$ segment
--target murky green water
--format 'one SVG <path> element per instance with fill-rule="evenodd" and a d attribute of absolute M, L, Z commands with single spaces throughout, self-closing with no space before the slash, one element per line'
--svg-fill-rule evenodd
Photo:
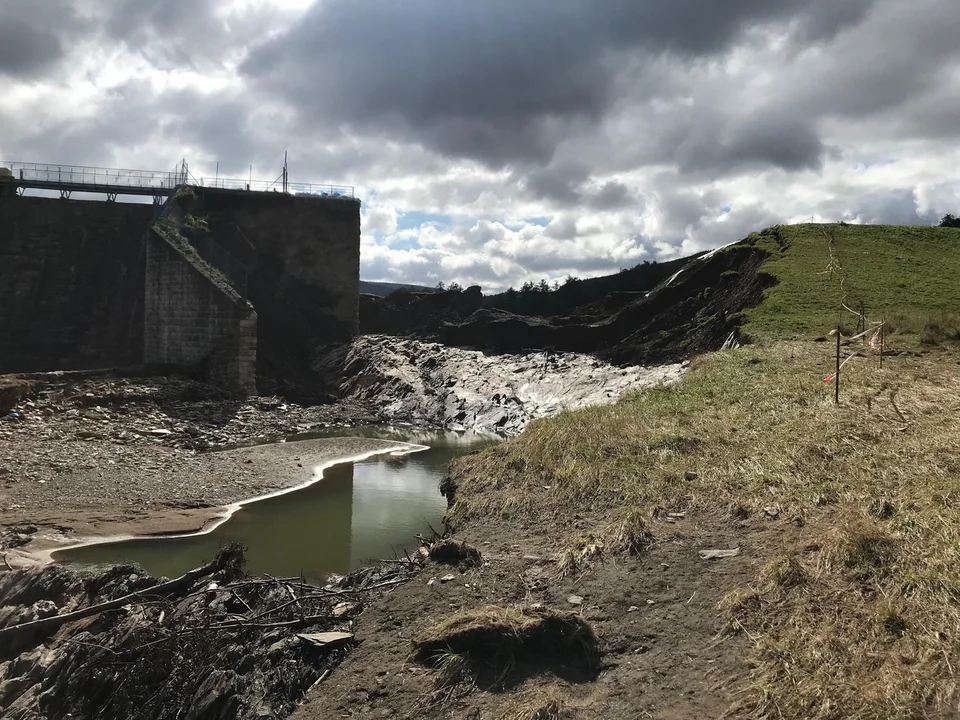
<path fill-rule="evenodd" d="M 326 470 L 323 479 L 307 488 L 247 505 L 209 534 L 175 538 L 151 538 L 88 546 L 54 554 L 55 561 L 72 564 L 104 564 L 135 563 L 156 576 L 177 576 L 211 559 L 222 545 L 238 541 L 247 547 L 248 572 L 319 579 L 331 573 L 344 573 L 361 566 L 372 558 L 393 558 L 395 554 L 416 546 L 415 535 L 424 531 L 429 523 L 439 529 L 446 504 L 437 487 L 450 460 L 493 441 L 485 436 L 394 428 L 368 428 L 311 435 L 317 437 L 346 434 L 427 445 L 431 449 L 400 457 L 375 458 L 364 462 L 339 464 Z"/>

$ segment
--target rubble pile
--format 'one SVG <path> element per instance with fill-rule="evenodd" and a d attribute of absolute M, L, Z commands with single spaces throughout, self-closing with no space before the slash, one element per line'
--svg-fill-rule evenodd
<path fill-rule="evenodd" d="M 75 572 L 56 565 L 0 574 L 0 716 L 20 720 L 47 720 L 95 717 L 104 720 L 137 718 L 230 718 L 266 720 L 287 717 L 307 691 L 341 661 L 353 645 L 352 623 L 372 594 L 400 583 L 416 569 L 415 563 L 368 568 L 346 577 L 334 577 L 323 587 L 303 583 L 297 578 L 249 578 L 242 575 L 243 548 L 232 546 L 221 551 L 212 563 L 173 581 L 154 578 L 133 566 L 115 567 L 101 574 Z"/>

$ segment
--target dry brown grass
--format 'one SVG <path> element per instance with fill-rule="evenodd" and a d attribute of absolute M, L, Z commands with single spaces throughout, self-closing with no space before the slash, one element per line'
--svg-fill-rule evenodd
<path fill-rule="evenodd" d="M 553 687 L 542 688 L 538 687 L 522 693 L 515 700 L 510 703 L 511 707 L 507 712 L 500 716 L 499 720 L 576 720 L 579 716 L 579 703 L 572 702 L 563 692 Z"/>
<path fill-rule="evenodd" d="M 524 606 L 487 606 L 458 612 L 426 629 L 413 640 L 413 659 L 438 671 L 438 686 L 470 683 L 479 683 L 488 687 L 500 687 L 512 677 L 518 669 L 530 666 L 574 665 L 590 671 L 595 670 L 599 661 L 598 640 L 591 626 L 578 614 Z"/>
<path fill-rule="evenodd" d="M 954 343 L 960 339 L 960 313 L 942 310 L 927 312 L 914 311 L 910 312 L 896 312 L 886 319 L 886 332 L 889 338 L 895 343 L 900 342 L 900 336 L 914 337 L 923 345 L 938 345 Z"/>
<path fill-rule="evenodd" d="M 653 535 L 648 528 L 648 524 L 642 511 L 637 508 L 630 508 L 620 514 L 599 533 L 578 537 L 565 549 L 558 554 L 556 560 L 558 576 L 563 577 L 580 575 L 588 570 L 592 564 L 624 554 L 637 555 L 647 549 L 654 541 Z"/>
<path fill-rule="evenodd" d="M 750 637 L 757 650 L 756 670 L 740 698 L 736 714 L 760 718 L 860 718 L 925 717 L 958 711 L 957 672 L 960 667 L 960 388 L 956 352 L 947 349 L 887 358 L 882 371 L 873 357 L 851 359 L 842 375 L 842 404 L 834 406 L 832 388 L 822 382 L 833 362 L 828 343 L 785 343 L 716 354 L 696 360 L 687 377 L 676 386 L 642 391 L 611 407 L 585 409 L 534 423 L 521 437 L 457 462 L 452 471 L 459 488 L 452 516 L 454 522 L 480 514 L 521 515 L 565 525 L 577 512 L 610 517 L 620 508 L 679 507 L 694 512 L 736 506 L 753 510 L 776 504 L 784 515 L 830 524 L 819 551 L 773 558 L 758 574 L 755 583 L 726 597 L 720 607 L 733 629 Z M 573 572 L 608 553 L 609 537 L 600 530 L 577 550 L 584 557 L 568 560 Z"/>

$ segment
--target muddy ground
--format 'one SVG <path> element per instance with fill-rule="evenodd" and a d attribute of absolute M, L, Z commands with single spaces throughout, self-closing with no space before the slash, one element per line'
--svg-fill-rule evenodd
<path fill-rule="evenodd" d="M 388 443 L 358 439 L 324 440 L 288 455 L 254 450 L 214 451 L 342 428 L 346 437 L 350 426 L 403 423 L 510 435 L 519 432 L 531 420 L 571 407 L 615 401 L 623 392 L 652 383 L 675 381 L 683 369 L 678 365 L 663 368 L 613 367 L 583 355 L 486 356 L 481 353 L 385 336 L 368 336 L 325 356 L 329 372 L 343 373 L 342 400 L 334 404 L 304 407 L 275 397 L 236 399 L 208 386 L 176 377 L 137 378 L 84 375 L 78 378 L 54 374 L 30 377 L 31 389 L 0 421 L 0 548 L 11 565 L 25 558 L 24 553 L 75 542 L 81 537 L 197 531 L 217 517 L 224 505 L 305 484 L 318 464 L 388 448 Z"/>
<path fill-rule="evenodd" d="M 599 709 L 576 717 L 709 717 L 728 700 L 727 681 L 742 671 L 740 638 L 712 645 L 718 630 L 713 606 L 725 590 L 743 582 L 779 539 L 758 520 L 759 532 L 723 518 L 691 519 L 680 526 L 666 525 L 651 553 L 600 565 L 584 577 L 561 579 L 555 575 L 556 528 L 492 523 L 467 527 L 461 535 L 483 552 L 483 564 L 470 569 L 430 564 L 367 605 L 351 610 L 349 627 L 359 640 L 343 665 L 305 664 L 308 653 L 290 633 L 257 627 L 244 642 L 217 641 L 212 650 L 175 642 L 198 661 L 211 652 L 216 672 L 181 678 L 168 705 L 153 703 L 150 717 L 233 717 L 285 718 L 307 691 L 296 718 L 364 717 L 527 718 L 513 710 L 544 691 Z M 633 388 L 679 379 L 682 365 L 653 369 L 609 366 L 593 358 L 571 354 L 489 355 L 416 341 L 367 336 L 328 361 L 345 373 L 340 404 L 306 408 L 273 397 L 236 400 L 208 387 L 178 378 L 42 377 L 0 422 L 0 537 L 5 564 L 38 558 L 43 550 L 84 536 L 194 530 L 209 522 L 225 504 L 303 483 L 316 463 L 395 445 L 353 438 L 293 444 L 267 454 L 250 443 L 350 425 L 406 422 L 429 426 L 517 433 L 530 421 L 568 408 L 613 401 Z M 437 691 L 435 671 L 411 660 L 411 635 L 456 610 L 488 604 L 532 604 L 580 614 L 598 632 L 601 665 L 588 674 L 566 665 L 564 657 L 520 658 L 504 684 Z M 18 701 L 22 718 L 94 717 L 97 712 L 82 688 L 115 660 L 140 668 L 155 652 L 138 649 L 174 641 L 157 628 L 163 604 L 71 625 L 0 663 L 0 709 Z M 78 608 L 157 581 L 127 568 L 118 587 L 94 595 L 82 590 L 91 580 L 72 576 L 50 591 L 11 605 L 0 626 Z M 213 611 L 223 624 L 236 615 L 257 619 L 260 601 L 280 601 L 242 595 L 229 608 L 212 597 L 202 603 L 171 606 L 179 632 Z M 744 554 L 713 564 L 698 560 L 697 548 L 743 544 Z M 121 713 L 153 696 L 113 697 L 102 686 L 102 701 Z M 71 684 L 51 681 L 72 648 Z M 32 569 L 17 582 L 31 587 L 44 574 Z M 298 668 L 289 683 L 282 669 L 288 661 Z M 78 655 L 76 648 L 92 645 L 108 650 Z M 136 691 L 163 686 L 146 677 Z M 339 628 L 344 624 L 324 621 L 320 629 Z M 238 698 L 225 704 L 214 701 L 221 695 Z"/>
<path fill-rule="evenodd" d="M 488 720 L 655 718 L 662 720 L 697 720 L 720 717 L 738 701 L 738 691 L 748 675 L 750 639 L 741 633 L 727 632 L 716 604 L 726 593 L 755 579 L 758 567 L 775 554 L 814 542 L 819 534 L 814 524 L 801 529 L 787 520 L 760 515 L 744 518 L 718 514 L 652 521 L 655 544 L 640 556 L 610 558 L 577 577 L 558 578 L 555 560 L 557 528 L 513 522 L 474 522 L 456 536 L 481 548 L 483 564 L 441 583 L 447 570 L 430 567 L 371 606 L 357 620 L 358 647 L 319 689 L 309 693 L 292 717 L 296 720 L 324 720 L 328 718 L 412 718 Z M 504 607 L 538 605 L 560 612 L 572 611 L 586 620 L 599 637 L 599 667 L 586 673 L 574 654 L 556 650 L 536 656 L 515 655 L 506 662 L 492 654 L 487 657 L 497 676 L 506 665 L 508 674 L 492 681 L 488 676 L 446 687 L 441 673 L 414 660 L 413 641 L 422 631 L 458 612 L 493 605 Z M 740 550 L 735 557 L 704 561 L 698 551 L 714 549 Z M 586 516 L 578 523 L 585 531 L 595 526 Z"/>

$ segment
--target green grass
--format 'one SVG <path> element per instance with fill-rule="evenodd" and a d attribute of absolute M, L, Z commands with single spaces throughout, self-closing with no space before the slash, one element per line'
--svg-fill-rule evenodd
<path fill-rule="evenodd" d="M 802 224 L 779 228 L 788 247 L 782 251 L 772 229 L 752 234 L 749 239 L 772 254 L 761 270 L 779 279 L 778 285 L 767 290 L 762 304 L 745 312 L 747 332 L 753 336 L 779 339 L 810 338 L 825 334 L 840 321 L 846 327 L 856 327 L 857 316 L 839 310 L 841 301 L 851 308 L 858 309 L 861 302 L 865 304 L 869 319 L 898 318 L 901 329 L 921 333 L 929 315 L 955 312 L 960 306 L 960 229 L 914 226 L 878 226 L 823 224 Z"/>
<path fill-rule="evenodd" d="M 841 406 L 834 405 L 832 387 L 821 382 L 833 363 L 830 344 L 780 341 L 699 357 L 679 384 L 636 392 L 612 406 L 585 408 L 534 422 L 520 437 L 455 462 L 451 472 L 458 489 L 451 519 L 456 523 L 493 515 L 556 529 L 558 572 L 579 575 L 617 548 L 625 558 L 629 546 L 643 552 L 647 532 L 662 533 L 662 509 L 686 511 L 690 516 L 759 514 L 774 505 L 782 516 L 825 525 L 819 551 L 789 550 L 760 568 L 755 582 L 730 594 L 720 606 L 733 632 L 743 632 L 756 647 L 755 672 L 740 694 L 736 716 L 834 718 L 925 717 L 956 703 L 953 669 L 960 652 L 960 458 L 958 354 L 955 349 L 935 349 L 921 355 L 891 356 L 880 370 L 876 356 L 853 359 L 844 370 Z M 597 529 L 588 536 L 574 528 L 581 517 L 589 517 Z"/>
<path fill-rule="evenodd" d="M 449 518 L 454 525 L 490 515 L 553 530 L 559 575 L 581 575 L 607 555 L 641 552 L 663 529 L 663 511 L 737 519 L 776 506 L 779 516 L 817 529 L 817 543 L 784 548 L 760 567 L 753 582 L 730 593 L 718 607 L 731 632 L 742 632 L 755 647 L 751 676 L 739 690 L 734 716 L 757 718 L 865 718 L 949 716 L 960 704 L 960 557 L 960 355 L 954 341 L 960 340 L 960 230 L 925 227 L 803 225 L 767 230 L 748 239 L 771 254 L 761 269 L 779 279 L 759 306 L 745 311 L 746 330 L 758 343 L 697 358 L 679 384 L 630 393 L 614 405 L 580 409 L 533 422 L 521 436 L 454 463 L 450 475 L 458 491 Z M 833 404 L 833 386 L 822 381 L 835 364 L 833 342 L 810 342 L 842 323 L 848 335 L 858 317 L 839 310 L 841 301 L 854 309 L 865 303 L 869 321 L 886 318 L 891 353 L 881 370 L 876 353 L 858 343 L 844 344 L 843 355 L 860 352 L 842 371 L 842 404 Z"/>

